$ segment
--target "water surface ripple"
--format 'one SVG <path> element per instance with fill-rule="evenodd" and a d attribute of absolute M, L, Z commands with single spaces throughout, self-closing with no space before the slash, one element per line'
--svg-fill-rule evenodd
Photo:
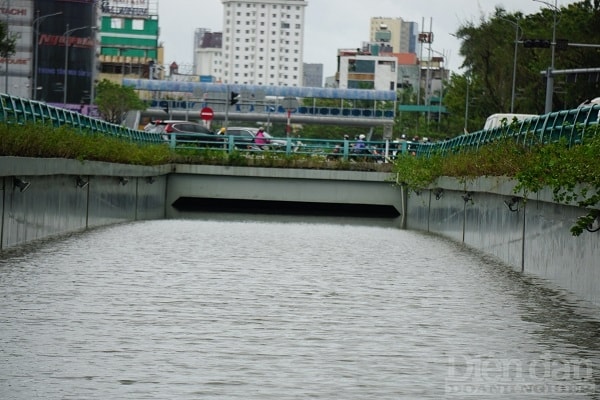
<path fill-rule="evenodd" d="M 338 399 L 541 398 L 598 398 L 600 341 L 597 309 L 588 308 L 543 281 L 524 276 L 497 262 L 437 237 L 380 226 L 295 220 L 179 220 L 140 222 L 99 229 L 0 254 L 0 398 L 5 399 Z"/>

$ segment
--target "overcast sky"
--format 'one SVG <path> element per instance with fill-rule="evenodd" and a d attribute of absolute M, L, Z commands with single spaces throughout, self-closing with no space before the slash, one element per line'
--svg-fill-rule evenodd
<path fill-rule="evenodd" d="M 482 15 L 490 15 L 497 4 L 510 12 L 522 11 L 525 15 L 538 12 L 541 8 L 548 7 L 545 3 L 554 4 L 555 1 L 531 0 L 332 0 L 309 0 L 306 9 L 306 19 L 304 49 L 304 63 L 324 63 L 324 76 L 332 76 L 335 72 L 337 48 L 356 48 L 369 39 L 369 26 L 371 17 L 399 17 L 406 21 L 418 22 L 420 30 L 434 32 L 433 50 L 446 54 L 447 66 L 456 72 L 463 61 L 459 55 L 459 41 L 451 35 L 459 26 L 467 21 L 474 21 L 477 25 Z M 193 57 L 193 33 L 196 28 L 208 28 L 215 32 L 222 32 L 223 6 L 220 0 L 159 0 L 160 41 L 165 45 L 165 61 L 167 65 L 175 61 L 183 67 L 192 65 Z M 571 0 L 558 0 L 559 7 L 578 2 Z M 551 38 L 551 24 L 549 24 L 548 40 Z"/>

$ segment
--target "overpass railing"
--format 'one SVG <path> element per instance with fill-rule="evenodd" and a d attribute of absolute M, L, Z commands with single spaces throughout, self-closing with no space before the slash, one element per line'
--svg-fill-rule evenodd
<path fill-rule="evenodd" d="M 0 93 L 0 122 L 20 124 L 31 123 L 37 123 L 48 124 L 56 127 L 67 125 L 76 129 L 81 133 L 85 133 L 100 134 L 117 137 L 129 140 L 147 143 L 160 143 L 164 142 L 160 136 L 146 132 L 129 128 L 116 124 L 110 123 L 98 118 L 90 117 L 74 111 L 54 106 L 49 105 L 43 102 L 31 100 L 9 95 L 9 94 Z"/>
<path fill-rule="evenodd" d="M 525 144 L 540 143 L 545 144 L 565 140 L 568 145 L 583 143 L 588 138 L 599 133 L 600 104 L 569 110 L 559 111 L 520 121 L 508 122 L 500 127 L 461 135 L 448 140 L 430 143 L 403 141 L 371 141 L 367 143 L 368 150 L 359 155 L 352 152 L 354 141 L 346 140 L 280 138 L 278 146 L 269 146 L 269 150 L 280 153 L 312 155 L 344 160 L 363 159 L 385 162 L 392 160 L 400 154 L 409 154 L 428 157 L 434 154 L 444 155 L 476 148 L 506 137 Z M 208 148 L 229 152 L 236 151 L 254 153 L 262 150 L 255 146 L 232 136 L 216 140 L 212 137 L 188 141 L 180 140 L 173 134 L 167 141 L 159 134 L 132 129 L 41 102 L 0 93 L 0 122 L 22 124 L 30 122 L 48 124 L 55 126 L 69 125 L 83 133 L 94 133 L 107 135 L 142 143 L 168 143 L 173 149 Z"/>
<path fill-rule="evenodd" d="M 503 138 L 512 138 L 519 143 L 530 145 L 536 143 L 547 144 L 564 140 L 568 146 L 580 144 L 588 137 L 594 136 L 599 133 L 600 105 L 579 107 L 575 109 L 558 111 L 519 121 L 507 121 L 500 127 L 463 134 L 447 140 L 433 143 L 419 143 L 414 151 L 417 156 L 430 156 L 434 154 L 444 155 L 477 148 Z"/>

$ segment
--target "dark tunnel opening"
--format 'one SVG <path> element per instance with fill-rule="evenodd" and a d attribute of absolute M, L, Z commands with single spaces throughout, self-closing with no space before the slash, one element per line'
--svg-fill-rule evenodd
<path fill-rule="evenodd" d="M 171 205 L 180 212 L 212 212 L 284 215 L 317 216 L 332 216 L 374 218 L 395 218 L 401 215 L 397 209 L 390 205 L 352 204 L 309 202 L 275 201 L 237 199 L 228 199 L 185 197 L 181 197 Z"/>

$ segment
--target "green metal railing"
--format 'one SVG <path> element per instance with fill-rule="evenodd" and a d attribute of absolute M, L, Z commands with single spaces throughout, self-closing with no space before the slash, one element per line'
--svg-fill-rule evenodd
<path fill-rule="evenodd" d="M 100 119 L 80 114 L 80 113 L 49 105 L 45 103 L 12 96 L 8 94 L 0 93 L 0 122 L 17 124 L 34 123 L 39 123 L 51 125 L 57 127 L 65 125 L 78 129 L 82 133 L 91 133 L 119 137 L 125 139 L 147 143 L 160 143 L 165 142 L 159 135 L 133 129 L 110 123 Z"/>
<path fill-rule="evenodd" d="M 361 155 L 362 159 L 370 159 L 380 161 L 388 161 L 399 155 L 408 153 L 418 156 L 428 157 L 434 154 L 444 155 L 476 148 L 503 138 L 510 138 L 526 144 L 539 143 L 550 143 L 565 140 L 568 145 L 582 144 L 586 138 L 597 134 L 599 129 L 600 105 L 593 105 L 570 110 L 559 111 L 520 121 L 508 121 L 500 127 L 461 135 L 448 140 L 431 143 L 376 141 L 367 142 L 370 153 Z M 94 133 L 108 135 L 142 143 L 166 143 L 173 148 L 200 148 L 207 147 L 229 152 L 236 151 L 256 152 L 256 148 L 247 144 L 236 142 L 234 137 L 221 140 L 220 145 L 216 145 L 214 140 L 204 141 L 200 138 L 194 141 L 179 140 L 173 134 L 167 142 L 160 134 L 125 127 L 58 107 L 35 101 L 0 93 L 0 122 L 17 124 L 40 123 L 56 126 L 68 125 L 77 129 L 82 133 Z M 335 159 L 349 160 L 359 157 L 352 153 L 352 141 L 321 139 L 305 139 L 285 138 L 287 145 L 276 147 L 271 146 L 269 150 L 288 154 L 292 153 L 317 155 Z"/>
<path fill-rule="evenodd" d="M 419 143 L 416 147 L 416 156 L 429 156 L 435 154 L 445 155 L 449 153 L 454 153 L 469 149 L 477 148 L 481 146 L 503 138 L 513 138 L 518 142 L 526 144 L 540 143 L 545 144 L 557 142 L 562 139 L 570 146 L 583 143 L 585 139 L 599 133 L 600 105 L 592 105 L 569 110 L 563 110 L 520 121 L 508 121 L 500 127 L 464 134 L 445 141 L 430 143 Z"/>

